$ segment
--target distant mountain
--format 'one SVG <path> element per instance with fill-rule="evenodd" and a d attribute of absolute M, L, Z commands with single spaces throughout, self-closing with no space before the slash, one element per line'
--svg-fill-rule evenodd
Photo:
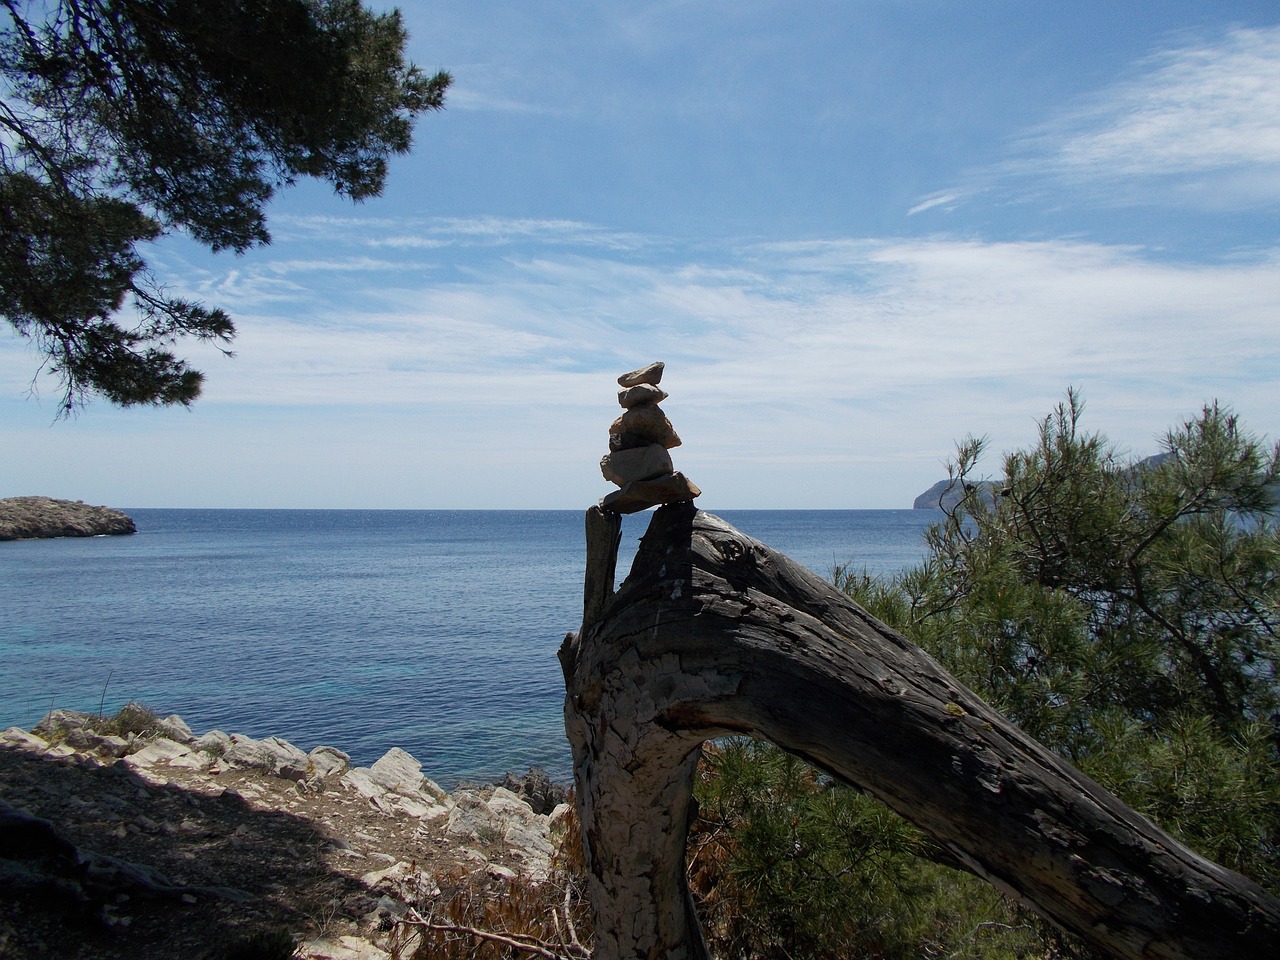
<path fill-rule="evenodd" d="M 936 483 L 914 500 L 912 509 L 952 509 L 958 504 L 964 494 L 959 481 L 952 479 L 944 479 Z M 1002 481 L 974 481 L 969 485 L 977 488 L 981 497 L 989 503 L 1002 488 Z"/>
<path fill-rule="evenodd" d="M 913 501 L 913 509 L 952 509 L 960 500 L 963 494 L 959 483 L 952 479 L 945 479 L 937 482 Z M 1003 481 L 999 480 L 973 481 L 981 496 L 990 504 L 1003 486 Z M 1136 472 L 1158 466 L 1173 455 L 1168 452 L 1162 452 L 1145 458 L 1135 464 L 1132 469 Z M 1274 508 L 1280 509 L 1280 481 L 1269 487 Z"/>

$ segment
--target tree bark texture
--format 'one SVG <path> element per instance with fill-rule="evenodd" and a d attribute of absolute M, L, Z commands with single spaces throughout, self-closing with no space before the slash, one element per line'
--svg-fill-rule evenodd
<path fill-rule="evenodd" d="M 963 866 L 1115 958 L 1260 959 L 1280 956 L 1280 903 L 1256 884 L 1193 853 L 1001 717 L 918 648 L 813 573 L 687 502 L 657 509 L 626 581 L 613 593 L 617 519 L 588 511 L 589 564 L 583 629 L 567 636 L 560 652 L 566 683 L 566 715 L 588 866 L 597 958 L 703 958 L 708 955 L 685 881 L 685 848 L 696 765 L 704 741 L 735 733 L 765 739 L 879 799 L 929 834 Z"/>

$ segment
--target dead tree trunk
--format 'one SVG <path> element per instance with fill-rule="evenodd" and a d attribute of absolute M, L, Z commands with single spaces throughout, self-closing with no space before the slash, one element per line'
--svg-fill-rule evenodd
<path fill-rule="evenodd" d="M 707 953 L 684 877 L 685 845 L 695 769 L 704 740 L 743 733 L 767 740 L 877 797 L 933 837 L 962 864 L 1101 950 L 1119 958 L 1271 959 L 1280 945 L 1280 903 L 1252 882 L 1191 852 L 1005 720 L 901 635 L 880 623 L 820 578 L 688 503 L 657 510 L 624 585 L 612 593 L 619 519 L 589 510 L 585 619 L 581 632 L 567 636 L 560 655 L 566 681 L 566 723 L 572 747 L 596 932 L 595 958 L 703 958 Z"/>

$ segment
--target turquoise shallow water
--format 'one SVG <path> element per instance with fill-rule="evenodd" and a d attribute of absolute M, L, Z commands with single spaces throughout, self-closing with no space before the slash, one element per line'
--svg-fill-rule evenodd
<path fill-rule="evenodd" d="M 135 698 L 164 713 L 178 712 L 199 732 L 214 727 L 257 737 L 280 735 L 306 749 L 323 743 L 340 747 L 365 764 L 395 745 L 410 751 L 446 787 L 459 779 L 490 779 L 537 763 L 559 778 L 568 778 L 569 760 L 561 713 L 562 681 L 555 653 L 564 635 L 581 621 L 583 518 L 579 511 L 136 510 L 136 536 L 0 543 L 0 653 L 6 666 L 0 679 L 0 725 L 31 726 L 52 707 L 109 712 Z M 887 573 L 922 559 L 924 529 L 938 514 L 906 511 L 723 511 L 722 518 L 825 576 L 840 561 Z M 618 574 L 624 576 L 648 515 L 626 517 Z"/>

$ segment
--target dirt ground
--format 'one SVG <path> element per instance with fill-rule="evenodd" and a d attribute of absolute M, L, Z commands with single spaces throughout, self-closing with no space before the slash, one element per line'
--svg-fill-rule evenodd
<path fill-rule="evenodd" d="M 204 772 L 165 768 L 162 778 L 142 775 L 120 762 L 103 762 L 80 755 L 58 758 L 0 749 L 0 819 L 36 817 L 49 822 L 60 838 L 95 856 L 95 864 L 77 873 L 40 845 L 29 820 L 0 834 L 0 958 L 118 958 L 128 960 L 245 956 L 237 946 L 253 933 L 286 931 L 297 941 L 367 934 L 387 924 L 379 893 L 360 879 L 396 864 L 409 864 L 407 883 L 496 882 L 521 870 L 520 853 L 479 837 L 460 838 L 447 835 L 442 822 L 384 813 L 333 778 L 313 790 L 254 770 L 227 769 Z"/>

